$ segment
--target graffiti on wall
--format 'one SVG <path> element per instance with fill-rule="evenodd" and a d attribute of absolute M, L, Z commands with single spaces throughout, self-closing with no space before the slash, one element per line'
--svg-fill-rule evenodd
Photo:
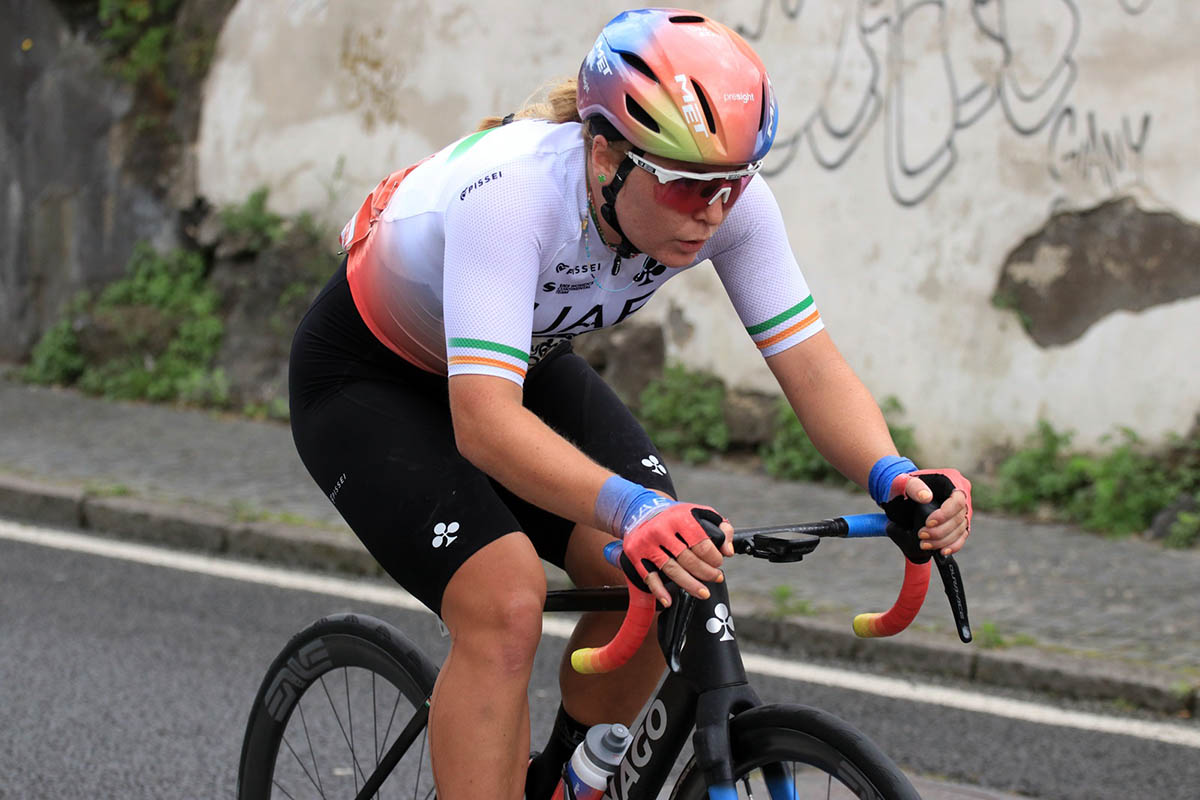
<path fill-rule="evenodd" d="M 1010 129 L 1024 137 L 1047 136 L 1047 170 L 1056 181 L 1072 177 L 1103 182 L 1111 191 L 1126 174 L 1137 174 L 1151 127 L 1149 113 L 1102 122 L 1096 111 L 1072 107 L 1069 96 L 1079 74 L 1075 56 L 1085 9 L 1075 0 L 763 0 L 756 12 L 736 25 L 749 40 L 786 47 L 797 66 L 788 74 L 774 76 L 777 91 L 789 105 L 789 117 L 801 121 L 789 130 L 781 125 L 769 174 L 783 172 L 806 149 L 823 169 L 836 170 L 850 158 L 875 125 L 883 126 L 887 185 L 896 202 L 907 206 L 922 203 L 954 168 L 958 158 L 956 139 L 996 107 Z M 1129 16 L 1141 15 L 1154 0 L 1110 0 Z"/>

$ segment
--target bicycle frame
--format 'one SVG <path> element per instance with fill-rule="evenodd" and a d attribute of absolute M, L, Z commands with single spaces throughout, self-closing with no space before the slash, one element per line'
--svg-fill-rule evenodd
<path fill-rule="evenodd" d="M 762 704 L 748 682 L 733 628 L 727 589 L 724 583 L 706 584 L 711 593 L 707 600 L 696 600 L 672 585 L 672 605 L 658 615 L 658 640 L 668 663 L 669 670 L 633 731 L 633 741 L 610 782 L 607 796 L 617 800 L 648 800 L 656 797 L 668 778 L 691 731 L 695 729 L 693 740 L 697 764 L 703 769 L 708 785 L 729 784 L 733 779 L 729 737 L 729 716 Z M 554 591 L 547 596 L 546 611 L 624 610 L 627 592 L 624 588 Z"/>

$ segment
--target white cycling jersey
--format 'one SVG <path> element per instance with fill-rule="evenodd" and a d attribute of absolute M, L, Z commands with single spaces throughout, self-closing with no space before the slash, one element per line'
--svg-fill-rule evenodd
<path fill-rule="evenodd" d="M 779 208 L 763 177 L 756 175 L 690 267 L 669 268 L 642 254 L 623 261 L 614 275 L 615 254 L 600 241 L 590 217 L 585 191 L 585 156 L 580 124 L 523 120 L 467 136 L 421 162 L 382 181 L 342 232 L 342 244 L 349 254 L 347 276 L 354 301 L 367 326 L 387 347 L 419 367 L 440 374 L 487 374 L 522 383 L 528 366 L 559 339 L 613 325 L 634 313 L 673 275 L 710 258 L 741 320 L 765 357 L 781 352 L 821 330 L 824 326 L 788 243 Z"/>

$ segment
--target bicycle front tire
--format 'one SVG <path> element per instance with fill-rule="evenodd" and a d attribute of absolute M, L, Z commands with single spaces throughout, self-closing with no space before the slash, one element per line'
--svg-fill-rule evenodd
<path fill-rule="evenodd" d="M 272 663 L 258 691 L 247 723 L 239 769 L 238 800 L 266 800 L 270 798 L 354 798 L 389 753 L 400 758 L 387 777 L 386 787 L 403 787 L 402 797 L 432 797 L 434 792 L 423 727 L 438 668 L 414 645 L 392 625 L 364 614 L 342 614 L 320 619 L 293 637 Z M 407 747 L 394 744 L 407 732 L 416 736 Z"/>
<path fill-rule="evenodd" d="M 862 733 L 833 715 L 815 708 L 798 705 L 769 705 L 752 709 L 734 717 L 730 724 L 730 740 L 737 797 L 800 800 L 807 797 L 836 798 L 857 798 L 861 800 L 920 800 L 920 796 L 897 765 Z M 705 776 L 693 758 L 684 768 L 671 795 L 672 800 L 703 800 L 709 796 Z"/>

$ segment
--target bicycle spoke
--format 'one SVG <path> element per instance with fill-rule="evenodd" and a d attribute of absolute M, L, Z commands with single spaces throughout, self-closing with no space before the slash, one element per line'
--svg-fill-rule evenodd
<path fill-rule="evenodd" d="M 349 672 L 348 668 L 343 668 L 342 672 L 344 676 L 347 714 L 350 738 L 349 745 L 351 758 L 354 763 L 354 767 L 358 768 L 357 753 L 354 744 L 354 733 L 352 713 L 352 704 L 350 699 L 349 678 Z M 355 792 L 357 795 L 359 787 L 357 772 L 352 768 L 352 773 L 355 784 Z"/>
<path fill-rule="evenodd" d="M 383 738 L 383 743 L 385 746 L 389 738 L 391 728 L 394 723 L 399 705 L 404 696 L 397 690 L 396 695 L 396 699 L 393 706 Z M 377 760 L 381 756 L 385 749 L 381 746 Z"/>
<path fill-rule="evenodd" d="M 292 746 L 286 735 L 281 739 L 298 764 L 305 775 L 322 796 L 324 797 L 323 791 L 318 785 L 303 763 L 301 759 Z M 287 792 L 280 787 L 281 791 Z"/>
<path fill-rule="evenodd" d="M 296 799 L 279 784 L 278 780 L 274 779 L 273 778 L 272 782 L 274 786 L 288 798 L 288 800 L 294 800 Z"/>
<path fill-rule="evenodd" d="M 359 774 L 365 782 L 366 777 L 357 761 L 353 756 L 353 748 L 350 738 L 347 734 L 345 725 L 343 725 L 325 681 L 325 676 L 323 675 L 318 679 L 321 684 L 324 691 L 334 717 L 342 734 L 343 740 L 351 750 L 353 766 L 351 768 L 357 788 Z"/>
<path fill-rule="evenodd" d="M 317 760 L 313 746 L 312 739 L 309 733 L 304 713 L 303 702 L 301 701 L 297 703 L 297 709 L 300 713 L 302 724 L 314 766 L 318 791 L 323 798 L 325 796 L 321 782 L 318 759 Z"/>

